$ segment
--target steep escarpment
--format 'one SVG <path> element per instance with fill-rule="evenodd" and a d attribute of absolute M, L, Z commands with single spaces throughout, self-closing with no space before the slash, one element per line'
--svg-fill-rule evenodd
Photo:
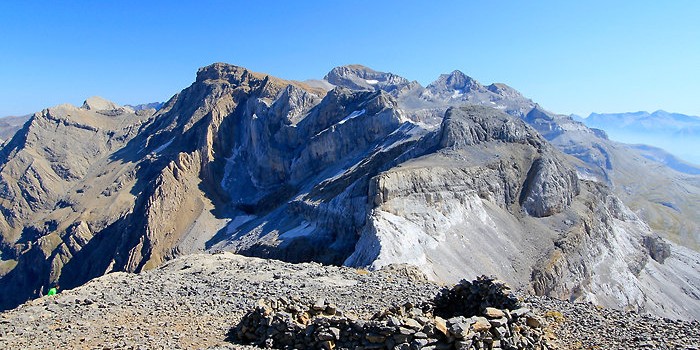
<path fill-rule="evenodd" d="M 234 151 L 227 159 L 221 184 L 232 200 L 232 222 L 209 243 L 215 249 L 233 249 L 251 254 L 295 261 L 315 260 L 339 264 L 350 254 L 356 241 L 357 229 L 364 224 L 368 177 L 387 167 L 417 139 L 424 131 L 406 120 L 393 98 L 383 91 L 354 91 L 338 86 L 302 116 L 286 117 L 275 123 L 277 106 L 289 103 L 281 99 L 277 100 L 269 111 L 260 111 L 255 114 L 253 129 L 234 145 Z"/>
<path fill-rule="evenodd" d="M 588 300 L 610 305 L 687 317 L 698 310 L 661 310 L 649 297 L 663 277 L 652 283 L 647 280 L 659 277 L 651 269 L 669 268 L 650 260 L 650 253 L 643 245 L 643 240 L 652 232 L 606 188 L 593 182 L 580 181 L 566 157 L 547 144 L 542 137 L 520 120 L 489 108 L 473 106 L 449 109 L 435 140 L 436 149 L 371 178 L 370 203 L 374 204 L 355 251 L 345 263 L 350 265 L 379 267 L 398 262 L 408 262 L 418 266 L 433 279 L 453 281 L 463 276 L 473 276 L 483 273 L 494 274 L 511 283 L 539 294 L 574 300 Z M 676 294 L 670 303 L 678 307 L 692 301 L 695 292 Z M 683 283 L 693 283 L 694 277 L 686 275 Z"/>
<path fill-rule="evenodd" d="M 414 82 L 401 84 L 401 88 L 386 88 L 387 92 L 393 95 L 408 117 L 429 129 L 438 127 L 446 110 L 451 106 L 467 104 L 480 105 L 494 108 L 521 119 L 537 130 L 544 138 L 561 151 L 577 158 L 582 162 L 575 164 L 578 172 L 584 178 L 603 182 L 611 186 L 616 195 L 649 225 L 660 236 L 697 251 L 700 247 L 700 229 L 697 225 L 700 199 L 697 176 L 678 173 L 665 165 L 663 160 L 649 159 L 648 155 L 632 147 L 609 140 L 600 130 L 591 129 L 570 117 L 549 112 L 508 85 L 498 83 L 483 85 L 460 71 L 442 75 L 426 87 Z M 340 67 L 345 76 L 352 80 L 361 79 L 362 71 L 351 67 Z M 392 73 L 372 72 L 376 75 L 390 77 Z M 375 84 L 374 89 L 383 89 L 382 84 Z"/>

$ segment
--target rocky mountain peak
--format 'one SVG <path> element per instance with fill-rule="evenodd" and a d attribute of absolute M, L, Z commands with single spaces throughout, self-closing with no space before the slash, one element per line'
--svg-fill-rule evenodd
<path fill-rule="evenodd" d="M 253 74 L 246 68 L 234 65 L 223 63 L 215 63 L 208 66 L 202 67 L 197 71 L 196 82 L 203 82 L 207 80 L 223 80 L 228 81 L 232 84 L 239 85 L 250 79 Z"/>
<path fill-rule="evenodd" d="M 81 108 L 86 110 L 99 111 L 115 110 L 120 107 L 115 103 L 98 96 L 94 96 L 86 99 L 83 104 Z"/>
<path fill-rule="evenodd" d="M 392 91 L 400 88 L 410 83 L 408 80 L 392 73 L 376 71 L 370 68 L 360 65 L 347 65 L 334 68 L 323 78 L 333 85 L 340 86 L 355 90 L 377 90 Z"/>
<path fill-rule="evenodd" d="M 203 83 L 216 85 L 229 84 L 234 87 L 242 87 L 241 93 L 244 95 L 251 89 L 259 91 L 259 97 L 267 99 L 270 102 L 276 98 L 287 86 L 291 85 L 321 97 L 327 92 L 325 88 L 312 86 L 308 84 L 296 81 L 280 79 L 266 74 L 254 72 L 244 67 L 223 63 L 215 63 L 208 66 L 200 68 L 197 73 L 196 82 L 199 84 Z"/>
<path fill-rule="evenodd" d="M 446 93 L 458 92 L 460 94 L 467 93 L 473 91 L 483 90 L 483 86 L 477 81 L 458 70 L 455 70 L 449 74 L 443 74 L 434 82 L 428 85 L 427 89 L 434 94 L 440 95 Z"/>

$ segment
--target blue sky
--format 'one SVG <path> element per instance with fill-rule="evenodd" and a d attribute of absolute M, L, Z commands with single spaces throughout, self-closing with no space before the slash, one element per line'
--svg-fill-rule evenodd
<path fill-rule="evenodd" d="M 334 66 L 355 63 L 395 73 L 426 85 L 440 74 L 458 69 L 484 83 L 505 82 L 551 111 L 562 113 L 614 112 L 661 109 L 700 116 L 700 1 L 443 1 L 439 2 L 411 1 L 31 1 L 7 0 L 0 3 L 0 116 L 24 114 L 64 102 L 79 104 L 88 96 L 99 95 L 122 104 L 164 101 L 193 82 L 197 68 L 217 61 L 227 62 L 288 79 L 320 78 Z"/>

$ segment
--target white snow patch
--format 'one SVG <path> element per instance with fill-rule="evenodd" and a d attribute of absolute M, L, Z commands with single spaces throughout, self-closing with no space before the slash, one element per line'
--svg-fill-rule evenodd
<path fill-rule="evenodd" d="M 451 97 L 453 99 L 459 98 L 465 94 L 461 91 L 463 90 L 456 89 Z"/>
<path fill-rule="evenodd" d="M 339 120 L 338 124 L 342 124 L 350 120 L 358 117 L 364 114 L 366 111 L 367 110 L 363 109 L 359 111 L 354 111 L 349 115 L 340 121 Z"/>
<path fill-rule="evenodd" d="M 316 137 L 322 134 L 327 130 L 331 129 L 334 125 L 340 125 L 350 120 L 358 117 L 364 114 L 365 113 L 365 109 L 363 109 L 359 111 L 354 111 L 349 115 L 344 118 L 340 121 L 320 131 L 313 136 Z"/>
<path fill-rule="evenodd" d="M 155 149 L 152 153 L 157 154 L 161 152 L 171 145 L 174 140 L 174 137 L 169 140 L 169 141 Z"/>
<path fill-rule="evenodd" d="M 247 222 L 257 217 L 253 215 L 239 215 L 241 216 L 237 216 L 227 224 L 227 233 L 231 234 L 232 233 L 241 226 Z"/>
<path fill-rule="evenodd" d="M 577 170 L 577 175 L 579 179 L 584 180 L 596 182 L 601 182 L 599 178 L 596 176 L 592 174 L 585 172 L 584 172 Z"/>
<path fill-rule="evenodd" d="M 503 105 L 496 105 L 494 108 L 501 110 L 505 110 L 507 107 Z"/>
<path fill-rule="evenodd" d="M 395 135 L 401 133 L 406 136 L 394 140 L 390 139 L 386 142 L 378 146 L 374 151 L 377 152 L 381 152 L 386 151 L 397 146 L 406 142 L 413 141 L 418 139 L 427 133 L 427 129 L 416 123 L 409 120 L 409 121 L 402 123 L 402 125 L 386 137 L 389 138 Z"/>
<path fill-rule="evenodd" d="M 279 238 L 294 238 L 306 236 L 311 235 L 316 228 L 316 226 L 304 221 L 302 224 L 286 232 L 279 236 Z"/>
<path fill-rule="evenodd" d="M 378 80 L 368 79 L 370 80 L 366 80 L 366 84 L 367 83 L 371 85 L 377 84 L 379 82 Z"/>

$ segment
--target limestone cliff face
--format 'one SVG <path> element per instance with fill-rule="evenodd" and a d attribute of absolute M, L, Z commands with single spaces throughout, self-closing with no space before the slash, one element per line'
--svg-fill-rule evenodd
<path fill-rule="evenodd" d="M 444 74 L 425 88 L 414 82 L 397 89 L 386 90 L 396 97 L 400 108 L 404 110 L 407 117 L 429 128 L 437 128 L 440 124 L 445 111 L 451 106 L 470 104 L 492 107 L 524 120 L 554 146 L 565 153 L 576 157 L 581 162 L 573 162 L 580 176 L 591 180 L 603 182 L 610 186 L 618 197 L 638 215 L 660 236 L 697 251 L 700 247 L 700 228 L 698 219 L 700 196 L 697 177 L 678 173 L 665 166 L 661 162 L 648 159 L 632 147 L 612 141 L 598 130 L 588 128 L 583 123 L 573 120 L 570 116 L 558 115 L 548 111 L 505 84 L 495 83 L 487 86 L 483 85 L 458 70 L 448 74 Z"/>
<path fill-rule="evenodd" d="M 432 141 L 438 146 L 422 156 L 405 162 L 372 178 L 370 184 L 370 201 L 373 205 L 355 251 L 344 263 L 377 268 L 399 262 L 415 264 L 435 280 L 452 281 L 482 273 L 494 274 L 521 288 L 531 288 L 533 292 L 573 300 L 587 300 L 601 304 L 682 317 L 693 317 L 699 308 L 681 309 L 692 297 L 675 294 L 666 305 L 674 305 L 675 309 L 664 309 L 650 299 L 665 278 L 660 278 L 653 270 L 663 266 L 650 261 L 650 250 L 642 245 L 650 233 L 649 229 L 606 188 L 594 182 L 580 181 L 564 155 L 552 148 L 532 129 L 519 120 L 489 108 L 474 106 L 450 109 Z M 689 274 L 684 277 L 687 282 L 694 279 Z"/>
<path fill-rule="evenodd" d="M 543 217 L 552 215 L 561 212 L 569 206 L 579 192 L 579 183 L 578 178 L 574 169 L 568 168 L 562 160 L 549 154 L 546 154 L 532 162 L 525 184 L 525 188 L 521 194 L 521 204 L 523 208 L 528 214 L 538 217 Z"/>
<path fill-rule="evenodd" d="M 536 217 L 549 216 L 565 211 L 579 192 L 579 183 L 575 173 L 539 135 L 521 121 L 490 108 L 474 106 L 448 109 L 440 129 L 425 137 L 424 153 L 372 178 L 370 185 L 370 202 L 375 205 L 356 250 L 346 263 L 379 267 L 390 263 L 407 260 L 422 266 L 435 278 L 453 280 L 466 273 L 478 273 L 484 266 L 468 262 L 472 253 L 478 256 L 475 260 L 486 264 L 489 272 L 508 276 L 512 282 L 525 286 L 529 278 L 528 266 L 534 263 L 531 252 L 517 252 L 527 235 L 520 221 L 527 214 Z M 507 263 L 493 265 L 496 256 L 504 256 Z M 531 237 L 533 244 L 538 239 Z"/>

